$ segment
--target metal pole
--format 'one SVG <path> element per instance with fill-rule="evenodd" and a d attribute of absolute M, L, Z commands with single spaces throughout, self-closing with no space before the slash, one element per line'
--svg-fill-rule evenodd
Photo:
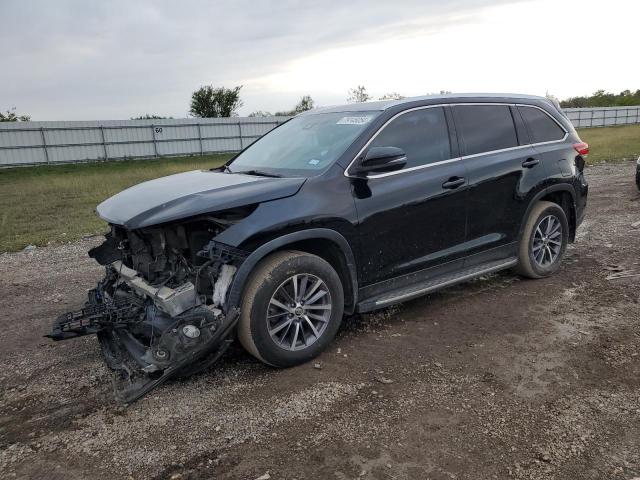
<path fill-rule="evenodd" d="M 155 126 L 153 124 L 151 125 L 153 142 L 155 156 L 158 157 L 158 151 L 157 147 L 155 130 Z"/>
<path fill-rule="evenodd" d="M 241 151 L 244 147 L 243 144 L 243 140 L 241 123 L 239 122 L 238 121 L 239 135 L 240 145 L 240 149 Z"/>
<path fill-rule="evenodd" d="M 594 111 L 592 108 L 591 110 L 590 125 L 588 126 L 593 127 Z"/>
<path fill-rule="evenodd" d="M 200 148 L 200 153 L 202 156 L 204 152 L 203 149 L 203 143 L 201 131 L 201 124 L 198 122 L 197 124 L 198 136 Z"/>
<path fill-rule="evenodd" d="M 44 127 L 41 127 L 40 130 L 42 142 L 42 144 L 44 151 L 47 165 L 50 162 L 45 135 L 44 132 Z"/>
<path fill-rule="evenodd" d="M 102 125 L 100 125 L 100 130 L 101 134 L 102 144 L 104 151 L 104 156 L 105 160 L 109 160 L 105 138 L 104 129 Z"/>

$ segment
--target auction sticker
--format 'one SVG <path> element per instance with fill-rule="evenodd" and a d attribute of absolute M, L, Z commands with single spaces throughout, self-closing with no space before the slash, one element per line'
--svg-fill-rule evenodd
<path fill-rule="evenodd" d="M 372 120 L 373 116 L 348 116 L 340 119 L 336 124 L 341 125 L 362 125 L 366 124 Z"/>

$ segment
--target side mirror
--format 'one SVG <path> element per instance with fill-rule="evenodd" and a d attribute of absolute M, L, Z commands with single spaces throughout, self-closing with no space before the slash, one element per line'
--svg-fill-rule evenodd
<path fill-rule="evenodd" d="M 371 172 L 386 172 L 398 170 L 402 168 L 406 165 L 407 160 L 405 152 L 401 148 L 390 146 L 384 146 L 382 147 L 371 147 L 367 152 L 365 156 L 360 162 L 356 169 L 356 174 L 365 174 Z"/>

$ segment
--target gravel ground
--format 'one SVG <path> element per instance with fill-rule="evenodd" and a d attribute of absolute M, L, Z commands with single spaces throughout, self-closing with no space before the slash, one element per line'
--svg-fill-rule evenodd
<path fill-rule="evenodd" d="M 633 184 L 632 163 L 589 167 L 591 189 L 588 216 L 558 275 L 538 281 L 522 280 L 508 272 L 484 277 L 375 314 L 346 318 L 338 338 L 316 362 L 283 371 L 264 367 L 235 346 L 212 370 L 186 380 L 170 382 L 128 408 L 114 403 L 109 378 L 94 337 L 56 344 L 43 337 L 56 315 L 82 305 L 86 291 L 103 273 L 84 253 L 100 239 L 88 239 L 75 244 L 0 255 L 0 478 L 203 479 L 455 479 L 632 479 L 640 476 L 640 276 L 606 279 L 618 271 L 640 273 L 640 224 L 640 196 Z"/>

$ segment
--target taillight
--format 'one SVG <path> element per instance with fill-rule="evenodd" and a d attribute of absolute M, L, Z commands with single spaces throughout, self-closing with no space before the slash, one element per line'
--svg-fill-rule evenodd
<path fill-rule="evenodd" d="M 574 143 L 573 146 L 574 148 L 580 155 L 585 156 L 589 154 L 589 145 L 584 142 Z"/>

